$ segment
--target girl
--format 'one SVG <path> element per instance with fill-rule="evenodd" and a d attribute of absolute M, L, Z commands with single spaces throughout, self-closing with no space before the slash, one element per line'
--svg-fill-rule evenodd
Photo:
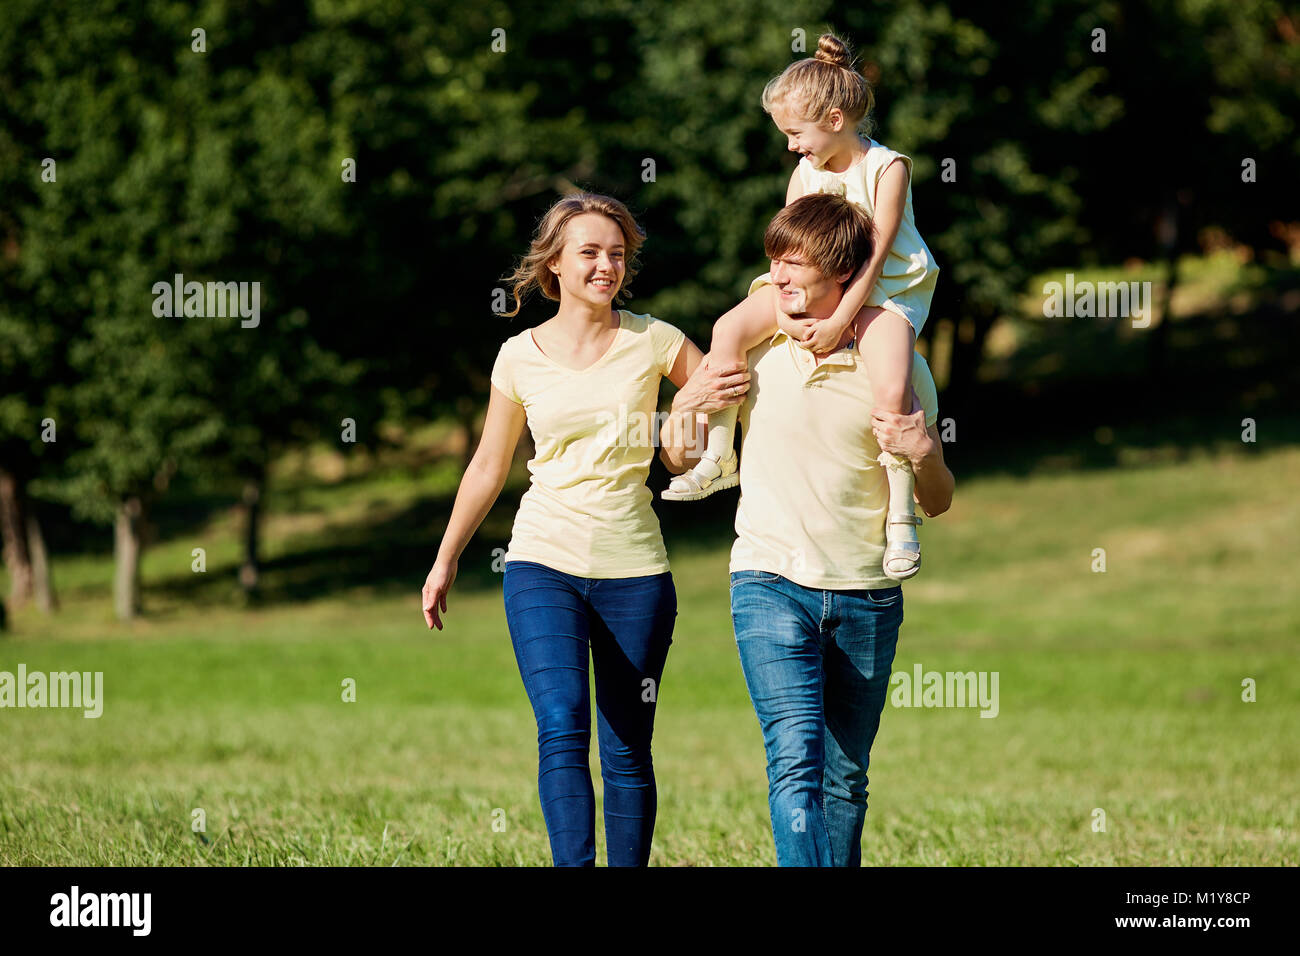
<path fill-rule="evenodd" d="M 554 317 L 505 341 L 492 370 L 489 404 L 481 441 L 462 479 L 444 537 L 421 594 L 426 625 L 440 629 L 460 556 L 504 485 L 525 422 L 535 442 L 530 484 L 520 502 L 504 564 L 503 590 L 509 633 L 538 728 L 539 792 L 555 866 L 594 865 L 594 795 L 588 760 L 590 725 L 588 655 L 594 665 L 608 860 L 610 866 L 646 866 L 649 857 L 657 799 L 650 748 L 656 699 L 676 617 L 676 595 L 646 480 L 653 449 L 643 422 L 653 421 L 662 377 L 684 386 L 703 355 L 668 323 L 611 307 L 636 271 L 634 258 L 645 234 L 622 203 L 606 196 L 578 192 L 555 203 L 541 221 L 528 253 L 511 275 L 516 315 L 533 287 L 560 304 Z M 743 395 L 748 375 L 732 375 L 723 384 Z"/>
<path fill-rule="evenodd" d="M 874 101 L 870 85 L 854 66 L 847 44 L 832 34 L 823 34 L 814 57 L 795 62 L 767 84 L 761 105 L 788 138 L 788 149 L 801 155 L 787 189 L 787 205 L 810 192 L 834 192 L 860 204 L 875 223 L 874 253 L 851 280 L 834 315 L 826 320 L 793 320 L 778 311 L 774 316 L 754 303 L 715 323 L 710 354 L 725 366 L 781 329 L 818 355 L 832 350 L 861 310 L 866 325 L 858 348 L 865 360 L 876 407 L 901 414 L 911 413 L 911 377 L 915 339 L 927 316 L 939 269 L 914 224 L 910 184 L 911 159 L 858 134 L 870 131 L 869 114 Z M 908 460 L 884 451 L 877 459 L 886 470 L 890 492 L 883 571 L 890 579 L 905 580 L 920 570 L 920 547 L 914 527 L 922 522 L 913 509 L 913 477 Z M 709 416 L 708 449 L 694 469 L 674 479 L 662 497 L 671 500 L 695 500 L 738 483 L 736 455 L 733 449 L 736 408 Z"/>

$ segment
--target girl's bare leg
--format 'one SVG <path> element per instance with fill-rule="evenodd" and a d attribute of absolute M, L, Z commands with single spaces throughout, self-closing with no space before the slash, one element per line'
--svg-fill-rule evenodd
<path fill-rule="evenodd" d="M 911 381 L 915 336 L 911 323 L 895 312 L 881 308 L 871 308 L 861 338 L 859 349 L 864 359 L 876 407 L 901 414 L 911 413 Z M 885 470 L 889 491 L 889 499 L 886 532 L 887 545 L 882 564 L 883 572 L 891 579 L 904 580 L 916 574 L 920 566 L 920 546 L 915 527 L 921 522 L 914 509 L 914 477 L 909 460 L 882 450 L 877 460 Z"/>

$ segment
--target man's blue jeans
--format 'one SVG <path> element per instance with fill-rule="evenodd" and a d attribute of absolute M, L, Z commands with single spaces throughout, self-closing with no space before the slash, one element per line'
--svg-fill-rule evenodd
<path fill-rule="evenodd" d="M 866 811 L 869 756 L 884 705 L 903 612 L 902 588 L 825 591 L 801 586 L 775 573 L 740 570 L 731 574 L 731 604 L 734 630 L 745 679 L 762 731 L 767 758 L 771 820 L 778 866 L 860 866 L 860 841 Z"/>

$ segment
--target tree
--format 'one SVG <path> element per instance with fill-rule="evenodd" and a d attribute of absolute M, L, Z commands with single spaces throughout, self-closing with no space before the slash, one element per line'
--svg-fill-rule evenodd
<path fill-rule="evenodd" d="M 33 42 L 24 80 L 38 135 L 25 142 L 28 163 L 42 149 L 60 157 L 58 188 L 37 190 L 14 216 L 24 274 L 31 278 L 26 312 L 77 330 L 67 356 L 71 449 L 60 472 L 36 482 L 42 493 L 68 501 L 76 515 L 115 523 L 115 607 L 126 618 L 138 611 L 139 555 L 146 542 L 151 504 L 178 474 L 194 478 L 225 468 L 261 479 L 269 453 L 302 422 L 318 415 L 315 390 L 347 380 L 347 365 L 312 340 L 307 307 L 328 295 L 308 290 L 312 245 L 339 225 L 340 190 L 321 187 L 333 178 L 330 131 L 306 83 L 287 72 L 274 36 L 220 6 L 209 8 L 205 49 L 192 42 L 188 12 L 157 2 L 133 18 L 88 14 L 67 20 L 33 4 L 19 10 L 18 27 Z M 265 294 L 255 326 L 238 315 L 214 314 L 211 295 L 191 314 L 188 294 L 168 315 L 159 298 L 179 273 L 187 283 L 230 282 Z M 224 40 L 229 55 L 214 69 L 207 58 Z"/>

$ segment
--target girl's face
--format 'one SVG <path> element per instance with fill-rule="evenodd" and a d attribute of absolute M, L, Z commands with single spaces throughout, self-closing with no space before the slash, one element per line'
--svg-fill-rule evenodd
<path fill-rule="evenodd" d="M 619 289 L 625 276 L 625 246 L 623 233 L 617 223 L 601 213 L 584 213 L 571 218 L 566 225 L 562 250 L 548 266 L 559 278 L 561 297 L 571 296 L 594 306 L 609 306 Z"/>
<path fill-rule="evenodd" d="M 814 167 L 820 169 L 832 156 L 843 148 L 839 135 L 844 126 L 843 114 L 837 109 L 832 110 L 828 120 L 831 129 L 824 129 L 801 117 L 786 106 L 773 110 L 771 115 L 775 124 L 787 137 L 789 150 L 807 158 Z"/>

